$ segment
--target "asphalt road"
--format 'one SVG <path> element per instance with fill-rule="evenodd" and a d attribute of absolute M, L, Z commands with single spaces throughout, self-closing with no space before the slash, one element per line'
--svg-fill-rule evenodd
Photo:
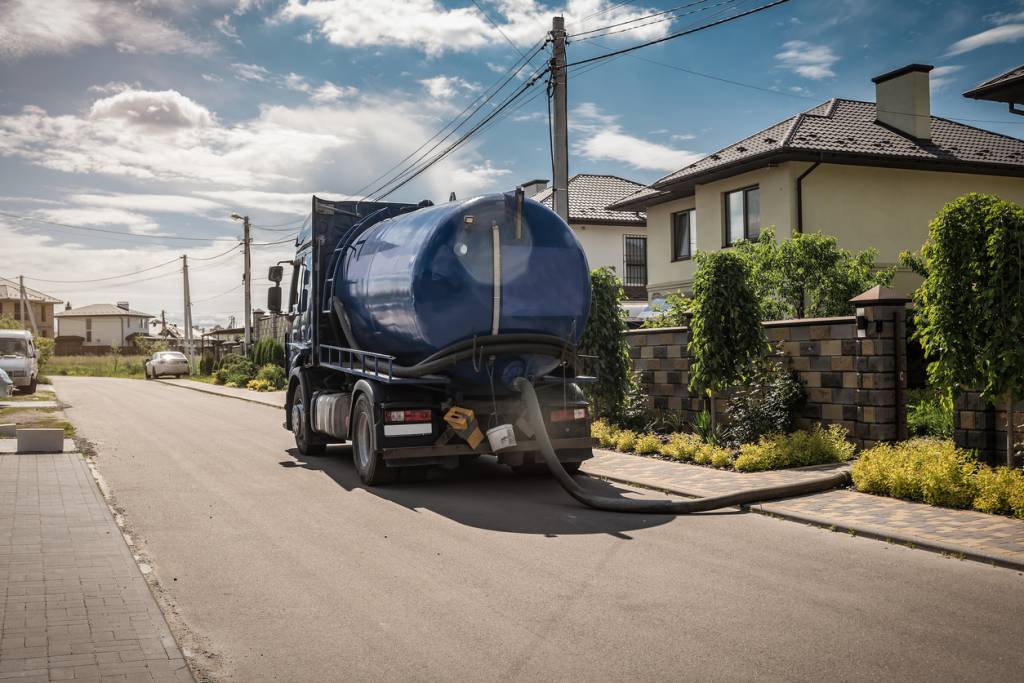
<path fill-rule="evenodd" d="M 209 651 L 199 662 L 216 680 L 822 680 L 1010 680 L 1020 675 L 1024 579 L 1021 574 L 756 515 L 727 512 L 675 518 L 597 512 L 580 507 L 549 480 L 520 478 L 489 462 L 458 473 L 439 473 L 426 482 L 369 490 L 358 482 L 347 447 L 332 448 L 326 457 L 299 460 L 277 409 L 140 380 L 54 378 L 60 398 L 72 405 L 66 414 L 97 449 L 97 464 L 159 579 L 162 599 L 185 646 Z"/>

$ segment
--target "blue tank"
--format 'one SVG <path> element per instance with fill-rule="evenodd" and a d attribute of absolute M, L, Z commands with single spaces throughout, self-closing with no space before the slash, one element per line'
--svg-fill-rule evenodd
<path fill-rule="evenodd" d="M 578 344 L 588 318 L 591 296 L 589 269 L 584 253 L 572 230 L 554 212 L 536 201 L 524 199 L 520 216 L 514 193 L 489 195 L 425 208 L 377 222 L 357 236 L 348 248 L 343 248 L 327 273 L 333 277 L 333 294 L 343 305 L 353 342 L 361 349 L 395 356 L 401 365 L 412 365 L 457 342 L 491 334 L 526 333 L 553 335 Z M 509 385 L 517 375 L 542 375 L 556 368 L 557 360 L 541 356 L 508 356 L 497 359 L 493 368 L 465 362 L 448 372 L 470 383 Z"/>

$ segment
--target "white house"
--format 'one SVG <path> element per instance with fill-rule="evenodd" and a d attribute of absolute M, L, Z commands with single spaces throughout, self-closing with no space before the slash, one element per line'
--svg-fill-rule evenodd
<path fill-rule="evenodd" d="M 611 175 L 578 174 L 570 178 L 568 184 L 569 208 L 569 223 L 581 244 L 591 268 L 611 267 L 623 282 L 629 300 L 647 300 L 647 238 L 646 217 L 643 211 L 611 210 L 605 207 L 645 188 L 642 184 Z M 547 180 L 533 180 L 522 185 L 527 196 L 552 207 L 552 189 L 546 187 Z"/>
<path fill-rule="evenodd" d="M 130 309 L 128 302 L 118 302 L 117 305 L 105 304 L 95 304 L 72 309 L 69 303 L 66 309 L 55 314 L 58 327 L 58 337 L 82 337 L 84 346 L 122 346 L 130 343 L 129 337 L 133 335 L 146 335 L 148 331 L 147 321 L 155 316 Z"/>

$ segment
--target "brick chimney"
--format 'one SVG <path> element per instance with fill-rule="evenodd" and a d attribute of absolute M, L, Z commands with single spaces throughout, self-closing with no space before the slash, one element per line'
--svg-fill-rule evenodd
<path fill-rule="evenodd" d="M 931 140 L 931 127 L 929 73 L 934 66 L 921 64 L 911 64 L 871 79 L 876 86 L 877 121 L 914 138 L 925 140 Z"/>
<path fill-rule="evenodd" d="M 125 301 L 120 301 L 116 303 L 117 307 L 126 311 L 130 311 L 129 302 Z"/>

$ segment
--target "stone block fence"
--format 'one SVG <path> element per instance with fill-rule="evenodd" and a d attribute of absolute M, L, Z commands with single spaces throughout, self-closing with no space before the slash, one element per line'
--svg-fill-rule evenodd
<path fill-rule="evenodd" d="M 805 387 L 807 401 L 796 418 L 796 425 L 803 429 L 815 424 L 842 424 L 859 447 L 906 438 L 907 335 L 906 330 L 906 300 L 889 289 L 876 287 L 850 301 L 857 307 L 857 316 L 764 322 L 766 335 L 774 348 L 783 353 Z M 627 333 L 631 358 L 655 410 L 679 411 L 685 420 L 692 422 L 699 411 L 706 407 L 704 398 L 691 393 L 688 388 L 692 358 L 688 351 L 690 331 L 687 327 L 633 330 Z M 716 410 L 721 412 L 723 401 L 716 401 Z"/>

